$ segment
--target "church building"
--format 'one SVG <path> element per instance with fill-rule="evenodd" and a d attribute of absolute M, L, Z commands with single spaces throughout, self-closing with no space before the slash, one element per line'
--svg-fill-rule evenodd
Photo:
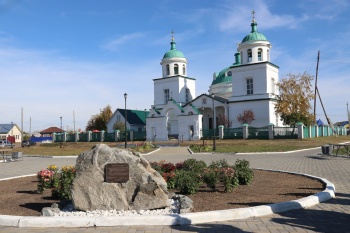
<path fill-rule="evenodd" d="M 165 53 L 161 61 L 162 71 L 162 78 L 153 79 L 154 85 L 154 101 L 146 120 L 147 140 L 164 141 L 170 138 L 179 138 L 185 140 L 199 140 L 202 136 L 202 130 L 209 129 L 216 129 L 221 118 L 230 123 L 231 128 L 242 127 L 236 116 L 247 110 L 252 110 L 255 120 L 251 122 L 250 127 L 264 127 L 271 123 L 278 127 L 282 125 L 280 118 L 275 112 L 276 96 L 278 95 L 276 85 L 278 78 L 279 67 L 270 62 L 271 45 L 265 36 L 257 30 L 257 23 L 253 17 L 250 32 L 237 47 L 237 51 L 234 55 L 234 63 L 213 75 L 213 80 L 209 88 L 209 92 L 196 96 L 195 89 L 195 79 L 187 76 L 187 60 L 182 52 L 176 49 L 176 45 L 173 35 L 170 45 L 170 50 Z"/>

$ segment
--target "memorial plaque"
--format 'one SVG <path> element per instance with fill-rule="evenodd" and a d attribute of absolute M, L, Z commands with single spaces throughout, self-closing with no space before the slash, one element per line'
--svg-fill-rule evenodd
<path fill-rule="evenodd" d="M 109 183 L 124 183 L 128 181 L 129 179 L 129 164 L 125 163 L 111 163 L 105 165 L 105 181 Z"/>

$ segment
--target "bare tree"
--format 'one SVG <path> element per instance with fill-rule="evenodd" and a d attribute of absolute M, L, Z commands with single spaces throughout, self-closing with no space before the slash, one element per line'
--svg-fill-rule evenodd
<path fill-rule="evenodd" d="M 244 110 L 242 114 L 241 112 L 237 117 L 237 120 L 242 124 L 251 124 L 251 122 L 255 120 L 254 112 L 250 109 L 246 109 L 248 110 Z"/>

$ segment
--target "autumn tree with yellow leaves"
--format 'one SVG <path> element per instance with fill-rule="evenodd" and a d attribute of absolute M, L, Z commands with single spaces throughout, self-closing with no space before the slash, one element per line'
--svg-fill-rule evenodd
<path fill-rule="evenodd" d="M 289 125 L 295 127 L 296 123 L 301 122 L 307 126 L 311 125 L 314 121 L 314 117 L 311 112 L 312 108 L 311 102 L 314 98 L 311 81 L 313 80 L 313 76 L 309 75 L 308 73 L 304 72 L 305 73 L 296 75 L 291 73 L 287 75 L 287 77 L 282 78 L 280 82 L 277 85 L 279 90 L 279 94 L 277 97 L 277 103 L 275 108 L 276 113 L 280 116 L 283 121 L 284 125 Z"/>

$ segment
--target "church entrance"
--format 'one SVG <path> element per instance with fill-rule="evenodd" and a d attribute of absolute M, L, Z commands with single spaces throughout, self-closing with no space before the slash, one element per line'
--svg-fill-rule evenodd
<path fill-rule="evenodd" d="M 173 138 L 177 139 L 178 137 L 179 132 L 178 127 L 178 120 L 175 113 L 174 109 L 169 109 L 169 111 L 167 113 L 167 124 L 168 138 Z"/>

